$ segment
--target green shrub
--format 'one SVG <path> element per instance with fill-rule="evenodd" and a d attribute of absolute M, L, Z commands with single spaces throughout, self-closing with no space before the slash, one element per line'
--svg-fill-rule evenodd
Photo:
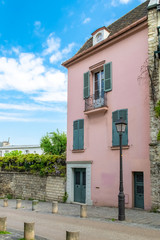
<path fill-rule="evenodd" d="M 66 174 L 66 157 L 63 155 L 49 155 L 27 154 L 28 155 L 21 154 L 23 155 L 15 156 L 8 156 L 0 157 L 0 166 L 2 171 L 17 172 L 26 172 L 34 174 L 38 174 L 42 176 L 48 175 L 61 176 L 65 176 Z"/>
<path fill-rule="evenodd" d="M 66 191 L 63 197 L 63 202 L 65 203 L 67 201 L 68 197 L 68 195 Z"/>
<path fill-rule="evenodd" d="M 158 101 L 158 103 L 156 105 L 155 109 L 156 117 L 158 117 L 159 119 L 160 115 L 160 101 Z M 160 141 L 160 129 L 157 136 L 157 141 Z"/>
<path fill-rule="evenodd" d="M 13 199 L 13 195 L 12 194 L 8 194 L 7 193 L 6 198 L 11 199 Z"/>
<path fill-rule="evenodd" d="M 6 231 L 0 231 L 0 234 L 12 234 L 10 232 Z"/>
<path fill-rule="evenodd" d="M 4 153 L 4 156 L 18 156 L 22 155 L 22 151 L 14 150 L 13 151 L 6 153 Z"/>
<path fill-rule="evenodd" d="M 155 108 L 156 116 L 159 117 L 160 117 L 160 101 L 159 101 L 156 106 Z"/>
<path fill-rule="evenodd" d="M 157 141 L 160 141 L 160 129 L 157 136 Z"/>

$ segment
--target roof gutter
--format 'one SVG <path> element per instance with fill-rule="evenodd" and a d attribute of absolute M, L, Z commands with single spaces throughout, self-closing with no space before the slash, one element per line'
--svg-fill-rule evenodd
<path fill-rule="evenodd" d="M 77 62 L 91 55 L 92 55 L 100 50 L 101 50 L 120 40 L 125 37 L 129 36 L 130 35 L 138 30 L 140 30 L 145 27 L 147 27 L 147 16 L 144 17 L 130 25 L 116 33 L 110 36 L 106 39 L 99 43 L 78 54 L 74 55 L 73 57 L 66 61 L 62 63 L 62 67 L 63 66 L 67 68 Z"/>

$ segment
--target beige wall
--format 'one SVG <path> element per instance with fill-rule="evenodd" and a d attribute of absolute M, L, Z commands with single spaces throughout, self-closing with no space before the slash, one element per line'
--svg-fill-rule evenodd
<path fill-rule="evenodd" d="M 8 173 L 0 172 L 0 197 L 3 197 L 9 194 L 13 195 L 16 198 L 28 199 L 29 198 L 40 200 L 53 200 L 62 201 L 65 191 L 65 179 L 62 177 L 56 177 L 50 176 L 40 177 L 39 175 L 35 175 L 23 173 Z"/>

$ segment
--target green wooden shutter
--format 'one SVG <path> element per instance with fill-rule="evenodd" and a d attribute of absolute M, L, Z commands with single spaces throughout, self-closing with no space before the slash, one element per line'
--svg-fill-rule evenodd
<path fill-rule="evenodd" d="M 119 110 L 119 118 L 122 117 L 123 119 L 123 121 L 124 119 L 127 124 L 125 132 L 123 133 L 122 140 L 122 145 L 128 145 L 128 110 L 126 109 L 121 109 L 123 110 Z"/>
<path fill-rule="evenodd" d="M 128 110 L 126 109 L 121 109 L 123 110 L 118 110 L 112 113 L 112 145 L 115 146 L 119 146 L 119 134 L 117 132 L 115 123 L 116 123 L 119 118 L 120 120 L 120 116 L 121 117 L 125 120 L 127 124 L 126 129 L 122 136 L 122 144 L 123 146 L 128 145 Z"/>
<path fill-rule="evenodd" d="M 84 149 L 84 120 L 82 119 L 80 120 L 79 121 L 79 149 Z"/>
<path fill-rule="evenodd" d="M 78 148 L 78 144 L 79 146 L 78 141 L 79 141 L 78 138 L 78 121 L 74 121 L 73 124 L 73 150 L 77 150 Z"/>
<path fill-rule="evenodd" d="M 119 146 L 119 134 L 117 132 L 115 123 L 117 122 L 119 118 L 119 114 L 118 109 L 116 112 L 115 110 L 112 114 L 112 146 Z"/>
<path fill-rule="evenodd" d="M 112 90 L 112 62 L 111 62 L 109 63 L 108 63 L 103 66 L 104 70 L 104 81 L 105 79 L 104 84 L 104 91 L 107 92 Z"/>
<path fill-rule="evenodd" d="M 83 95 L 84 99 L 89 97 L 90 93 L 90 81 L 89 72 L 85 72 L 87 73 L 84 73 L 84 82 Z"/>

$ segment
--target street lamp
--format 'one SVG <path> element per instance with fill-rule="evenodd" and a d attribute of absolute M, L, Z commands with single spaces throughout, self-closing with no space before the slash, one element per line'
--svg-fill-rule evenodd
<path fill-rule="evenodd" d="M 125 196 L 123 190 L 123 174 L 122 157 L 122 135 L 125 131 L 127 123 L 126 125 L 126 123 L 123 119 L 122 117 L 115 123 L 118 134 L 119 132 L 119 137 L 120 153 L 120 183 L 119 187 L 118 204 L 118 220 L 122 221 L 125 220 Z"/>

